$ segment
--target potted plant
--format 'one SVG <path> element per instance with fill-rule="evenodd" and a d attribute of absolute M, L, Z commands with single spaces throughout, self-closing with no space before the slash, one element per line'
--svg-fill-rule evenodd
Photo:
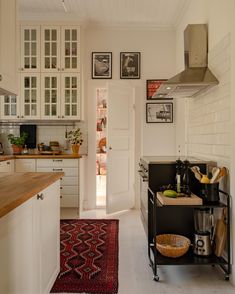
<path fill-rule="evenodd" d="M 83 136 L 81 131 L 80 128 L 78 128 L 73 130 L 72 130 L 68 132 L 67 137 L 67 138 L 71 145 L 73 154 L 78 154 L 79 152 L 80 146 L 82 145 L 83 141 Z"/>
<path fill-rule="evenodd" d="M 20 136 L 16 136 L 12 134 L 10 134 L 8 135 L 8 139 L 12 145 L 13 153 L 14 154 L 21 154 L 21 153 L 23 149 L 23 147 L 25 143 L 25 141 L 28 135 L 26 134 L 28 133 L 23 132 Z"/>

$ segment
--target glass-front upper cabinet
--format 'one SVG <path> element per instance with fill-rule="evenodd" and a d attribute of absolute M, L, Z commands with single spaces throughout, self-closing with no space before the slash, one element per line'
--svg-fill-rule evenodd
<path fill-rule="evenodd" d="M 40 70 L 40 26 L 22 26 L 21 29 L 21 64 L 20 71 L 31 72 L 39 72 Z"/>
<path fill-rule="evenodd" d="M 7 95 L 0 97 L 1 101 L 1 119 L 15 119 L 20 117 L 20 112 L 19 114 L 20 108 L 19 101 L 19 97 L 15 95 Z"/>
<path fill-rule="evenodd" d="M 39 119 L 40 117 L 40 74 L 28 74 L 24 73 L 26 74 L 21 74 L 21 118 Z"/>
<path fill-rule="evenodd" d="M 78 74 L 66 74 L 66 73 L 61 75 L 61 112 L 62 118 L 71 119 L 80 119 L 80 75 Z"/>
<path fill-rule="evenodd" d="M 62 71 L 73 72 L 80 72 L 80 31 L 79 27 L 74 26 L 66 27 L 62 26 L 61 29 L 61 69 Z"/>
<path fill-rule="evenodd" d="M 55 26 L 51 27 L 46 26 L 46 27 L 42 26 L 41 29 L 41 45 L 42 43 L 41 50 L 41 71 L 44 72 L 49 72 L 60 71 L 60 27 Z"/>
<path fill-rule="evenodd" d="M 42 102 L 41 107 L 42 111 L 41 114 L 41 118 L 50 119 L 54 119 L 61 118 L 60 109 L 60 74 L 56 74 L 50 73 L 52 74 L 42 74 L 41 77 L 41 98 Z"/>

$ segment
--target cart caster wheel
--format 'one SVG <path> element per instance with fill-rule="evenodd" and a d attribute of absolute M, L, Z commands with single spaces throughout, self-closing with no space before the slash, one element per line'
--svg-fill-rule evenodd
<path fill-rule="evenodd" d="M 225 276 L 225 280 L 228 281 L 229 281 L 229 276 Z"/>
<path fill-rule="evenodd" d="M 153 280 L 157 282 L 159 281 L 159 276 L 157 275 L 153 277 Z"/>

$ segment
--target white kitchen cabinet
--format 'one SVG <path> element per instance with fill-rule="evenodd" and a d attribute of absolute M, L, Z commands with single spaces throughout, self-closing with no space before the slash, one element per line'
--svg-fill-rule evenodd
<path fill-rule="evenodd" d="M 17 12 L 16 5 L 16 0 L 0 0 L 0 88 L 4 93 L 8 94 L 12 93 L 17 94 L 16 68 L 16 10 Z"/>
<path fill-rule="evenodd" d="M 21 26 L 21 63 L 20 71 L 23 72 L 40 72 L 40 26 Z"/>
<path fill-rule="evenodd" d="M 75 74 L 63 73 L 65 74 L 61 74 L 61 114 L 62 118 L 69 119 L 80 119 L 80 115 L 81 111 L 80 107 L 80 100 L 81 102 L 80 95 L 81 91 L 80 86 L 80 74 L 73 73 Z"/>
<path fill-rule="evenodd" d="M 0 164 L 0 172 L 7 173 L 13 173 L 14 171 L 14 160 L 8 160 L 4 161 L 1 161 Z"/>
<path fill-rule="evenodd" d="M 60 216 L 59 207 L 59 190 L 60 184 L 57 180 L 56 182 L 0 219 L 0 257 L 1 261 L 0 266 L 0 293 L 9 294 L 44 294 L 49 293 L 59 271 L 59 236 L 60 238 L 59 225 Z"/>
<path fill-rule="evenodd" d="M 20 114 L 20 101 L 19 96 L 13 95 L 6 95 L 2 97 L 1 102 L 1 119 L 15 119 L 19 118 Z"/>
<path fill-rule="evenodd" d="M 61 70 L 60 67 L 60 27 L 58 26 L 41 26 L 41 53 L 42 51 L 41 58 L 41 71 L 44 72 L 57 72 Z"/>
<path fill-rule="evenodd" d="M 65 174 L 61 182 L 61 196 L 60 207 L 74 207 L 78 208 L 80 205 L 80 192 L 79 169 L 79 159 L 37 159 L 36 168 L 37 172 L 64 172 Z"/>
<path fill-rule="evenodd" d="M 80 72 L 80 28 L 75 26 L 62 26 L 61 29 L 61 70 L 67 72 L 71 73 L 72 72 Z"/>
<path fill-rule="evenodd" d="M 35 172 L 36 170 L 36 160 L 34 159 L 16 159 L 14 160 L 15 162 L 15 172 Z"/>
<path fill-rule="evenodd" d="M 44 294 L 49 293 L 57 276 L 59 272 L 60 264 L 60 229 L 59 225 L 60 219 L 60 182 L 58 181 L 53 184 L 34 197 L 34 204 L 35 230 L 34 243 L 36 251 L 36 262 L 38 269 L 37 279 L 36 284 L 39 285 L 38 289 L 40 289 L 39 293 Z"/>
<path fill-rule="evenodd" d="M 41 75 L 41 118 L 46 119 L 53 119 L 60 118 L 61 114 L 60 113 L 60 74 L 56 73 L 46 73 Z"/>
<path fill-rule="evenodd" d="M 39 119 L 40 117 L 40 75 L 36 73 L 24 73 L 20 75 L 21 77 L 21 92 L 20 90 L 21 96 L 21 114 L 19 118 L 35 119 Z"/>

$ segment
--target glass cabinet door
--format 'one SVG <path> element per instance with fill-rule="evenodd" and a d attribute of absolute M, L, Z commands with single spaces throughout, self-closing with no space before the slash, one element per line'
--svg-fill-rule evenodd
<path fill-rule="evenodd" d="M 20 71 L 33 72 L 40 71 L 40 57 L 39 59 L 40 53 L 40 27 L 38 26 L 30 27 L 32 26 L 22 26 L 21 31 L 21 66 Z"/>
<path fill-rule="evenodd" d="M 60 113 L 60 74 L 42 74 L 41 77 L 42 86 L 41 90 L 42 106 L 42 117 L 45 118 L 50 119 L 54 119 L 61 118 Z"/>
<path fill-rule="evenodd" d="M 80 66 L 80 30 L 79 28 L 74 26 L 75 27 L 62 27 L 62 33 L 61 56 L 62 54 L 61 61 L 61 67 L 62 71 L 73 72 L 79 72 Z"/>
<path fill-rule="evenodd" d="M 2 97 L 1 98 L 1 117 L 2 119 L 6 119 L 19 118 L 19 97 L 15 95 L 6 95 Z"/>
<path fill-rule="evenodd" d="M 36 119 L 40 118 L 40 75 L 38 74 L 21 74 L 21 103 L 22 103 L 21 107 L 21 111 L 22 115 L 21 118 L 27 118 Z"/>
<path fill-rule="evenodd" d="M 61 107 L 62 115 L 67 119 L 80 119 L 80 75 L 78 74 L 62 74 L 61 77 L 62 81 L 61 82 L 61 88 L 62 86 L 61 93 L 62 103 Z"/>
<path fill-rule="evenodd" d="M 42 25 L 41 32 L 41 39 L 42 49 L 41 47 L 42 52 L 41 65 L 42 71 L 47 72 L 59 71 L 60 69 L 60 58 L 59 54 L 60 44 L 60 31 L 59 27 L 43 27 Z"/>

